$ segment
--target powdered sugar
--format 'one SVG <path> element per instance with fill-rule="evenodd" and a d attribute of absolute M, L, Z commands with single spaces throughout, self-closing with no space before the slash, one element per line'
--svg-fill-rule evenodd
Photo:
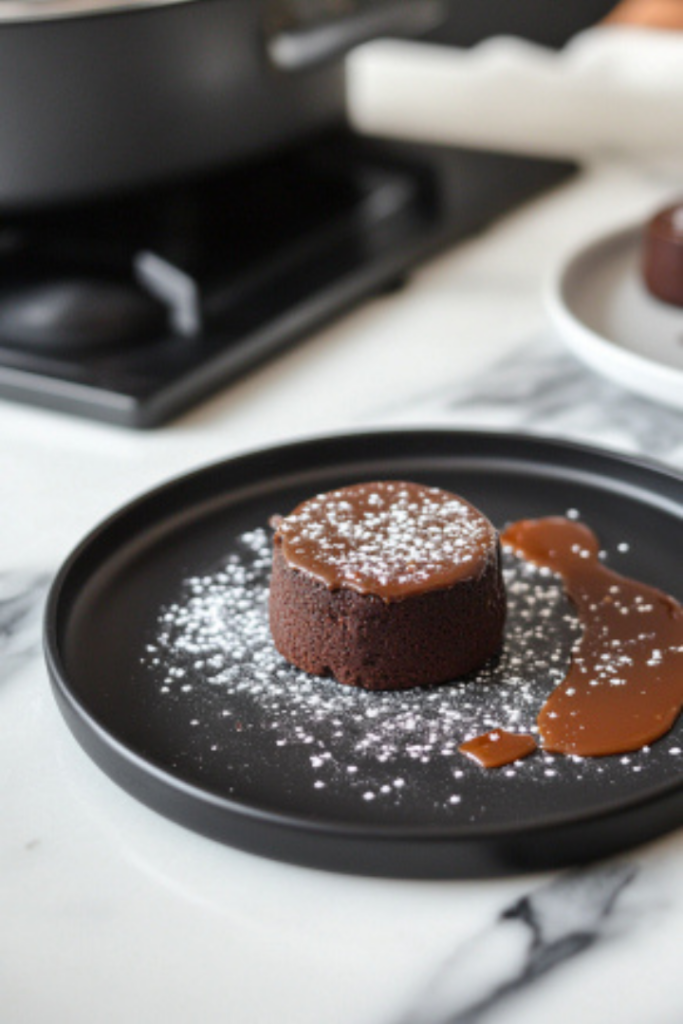
<path fill-rule="evenodd" d="M 465 501 L 439 489 L 393 481 L 383 481 L 335 490 L 309 500 L 282 521 L 277 531 L 284 541 L 287 560 L 329 583 L 382 593 L 378 587 L 418 588 L 426 582 L 441 586 L 475 570 L 478 560 L 496 547 L 495 533 L 485 517 Z"/>
<path fill-rule="evenodd" d="M 536 732 L 535 718 L 546 696 L 565 675 L 573 643 L 579 635 L 578 622 L 558 578 L 521 561 L 508 552 L 503 557 L 509 608 L 505 644 L 500 658 L 472 676 L 451 685 L 398 692 L 368 693 L 310 676 L 293 668 L 275 651 L 270 636 L 267 613 L 271 536 L 258 528 L 240 537 L 237 549 L 223 565 L 188 579 L 176 601 L 159 610 L 156 633 L 150 637 L 143 663 L 155 674 L 161 699 L 187 704 L 187 720 L 199 758 L 223 758 L 240 777 L 256 755 L 274 793 L 305 790 L 328 811 L 341 817 L 367 809 L 392 821 L 409 808 L 412 818 L 481 820 L 507 813 L 499 779 L 511 785 L 535 783 L 535 805 L 553 807 L 552 787 L 625 771 L 645 771 L 649 752 L 640 752 L 624 767 L 616 759 L 582 760 L 539 753 L 500 772 L 484 772 L 457 751 L 462 741 L 498 727 L 514 732 Z"/>

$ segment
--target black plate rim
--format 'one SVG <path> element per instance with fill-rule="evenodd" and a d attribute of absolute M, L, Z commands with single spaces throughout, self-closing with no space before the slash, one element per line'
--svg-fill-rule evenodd
<path fill-rule="evenodd" d="M 426 427 L 350 431 L 316 436 L 264 448 L 255 448 L 226 459 L 216 460 L 189 472 L 176 475 L 127 502 L 93 528 L 72 551 L 53 580 L 45 607 L 43 645 L 48 671 L 57 702 L 72 732 L 67 710 L 109 750 L 131 766 L 184 797 L 231 814 L 277 828 L 353 840 L 388 842 L 395 840 L 460 843 L 519 837 L 520 833 L 531 835 L 608 819 L 663 799 L 683 789 L 683 776 L 649 788 L 645 793 L 598 806 L 587 812 L 546 815 L 542 822 L 515 821 L 514 825 L 485 825 L 460 827 L 384 825 L 360 822 L 334 822 L 312 815 L 285 814 L 224 796 L 186 781 L 150 761 L 106 730 L 72 693 L 59 651 L 59 622 L 62 598 L 74 573 L 91 549 L 142 509 L 215 474 L 265 461 L 281 461 L 284 455 L 298 459 L 324 451 L 325 447 L 367 440 L 389 443 L 421 441 L 427 448 L 448 439 L 472 448 L 469 453 L 450 453 L 465 461 L 486 459 L 486 453 L 476 452 L 477 445 L 528 447 L 538 457 L 519 461 L 527 466 L 552 456 L 568 456 L 571 460 L 605 462 L 637 474 L 642 473 L 654 486 L 652 496 L 659 494 L 683 513 L 683 490 L 679 501 L 669 498 L 668 489 L 683 488 L 683 473 L 647 457 L 532 433 Z M 508 467 L 514 463 L 499 452 L 496 456 Z M 322 471 L 325 467 L 321 462 L 316 469 Z M 364 460 L 357 452 L 357 462 Z M 396 456 L 405 459 L 403 451 Z"/>

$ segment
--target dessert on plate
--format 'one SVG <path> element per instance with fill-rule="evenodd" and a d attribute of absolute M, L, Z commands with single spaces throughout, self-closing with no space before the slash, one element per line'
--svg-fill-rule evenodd
<path fill-rule="evenodd" d="M 649 220 L 645 228 L 643 244 L 643 275 L 646 286 L 650 293 L 659 299 L 672 305 L 683 307 L 683 202 L 669 206 L 661 210 Z"/>
<path fill-rule="evenodd" d="M 475 670 L 497 653 L 501 645 L 505 616 L 505 600 L 498 535 L 488 519 L 464 499 L 437 488 L 397 480 L 356 484 L 312 497 L 276 523 L 269 605 L 270 627 L 276 648 L 289 662 L 313 675 L 332 676 L 339 682 L 371 690 L 399 689 L 447 682 Z"/>

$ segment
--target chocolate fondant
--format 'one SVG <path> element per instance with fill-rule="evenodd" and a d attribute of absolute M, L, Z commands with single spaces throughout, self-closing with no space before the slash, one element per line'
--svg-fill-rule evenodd
<path fill-rule="evenodd" d="M 340 682 L 373 690 L 405 688 L 448 681 L 477 669 L 500 648 L 505 615 L 505 601 L 497 533 L 485 516 L 464 500 L 445 491 L 412 483 L 385 481 L 349 486 L 309 499 L 280 521 L 275 534 L 270 599 L 270 625 L 276 647 L 287 660 L 311 674 L 333 676 Z"/>
<path fill-rule="evenodd" d="M 654 296 L 670 304 L 683 306 L 683 202 L 670 206 L 658 212 L 646 225 L 643 246 L 643 273 L 646 286 Z"/>

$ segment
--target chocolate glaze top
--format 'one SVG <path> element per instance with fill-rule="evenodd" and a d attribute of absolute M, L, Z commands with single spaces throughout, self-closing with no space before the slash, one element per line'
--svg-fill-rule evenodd
<path fill-rule="evenodd" d="M 351 486 L 319 495 L 301 504 L 280 522 L 275 537 L 289 565 L 312 576 L 332 590 L 346 587 L 363 594 L 372 594 L 386 601 L 397 601 L 416 594 L 449 587 L 463 580 L 479 577 L 491 558 L 497 558 L 498 544 L 496 531 L 485 516 L 464 500 L 443 490 L 400 481 L 382 481 Z"/>
<path fill-rule="evenodd" d="M 683 244 L 683 201 L 671 205 L 657 212 L 649 222 L 648 228 L 656 233 L 661 237 Z"/>

